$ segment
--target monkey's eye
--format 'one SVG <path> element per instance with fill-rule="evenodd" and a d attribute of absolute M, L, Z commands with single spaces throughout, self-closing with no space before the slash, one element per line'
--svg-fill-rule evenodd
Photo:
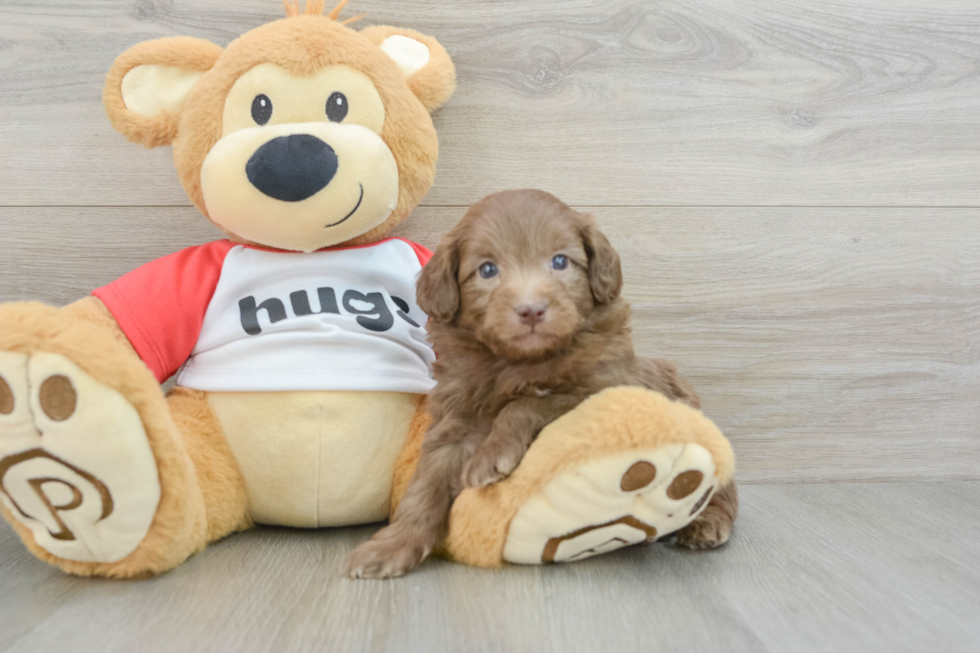
<path fill-rule="evenodd" d="M 560 254 L 553 256 L 551 263 L 551 267 L 556 270 L 565 270 L 568 266 L 568 260 L 567 256 Z"/>
<path fill-rule="evenodd" d="M 349 107 L 347 98 L 342 92 L 333 92 L 327 100 L 325 111 L 329 120 L 333 122 L 342 122 L 348 113 Z"/>
<path fill-rule="evenodd" d="M 265 125 L 271 118 L 273 107 L 270 99 L 265 94 L 258 94 L 253 100 L 251 108 L 251 115 L 256 124 L 260 126 Z"/>
<path fill-rule="evenodd" d="M 482 278 L 487 279 L 494 277 L 498 274 L 498 268 L 494 263 L 490 262 L 482 263 L 478 269 L 479 274 Z"/>

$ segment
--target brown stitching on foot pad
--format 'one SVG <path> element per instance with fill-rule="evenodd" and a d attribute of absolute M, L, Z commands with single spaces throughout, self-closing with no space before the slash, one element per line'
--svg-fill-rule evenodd
<path fill-rule="evenodd" d="M 13 412 L 15 405 L 14 396 L 10 387 L 3 377 L 0 375 L 0 414 L 9 414 Z"/>
<path fill-rule="evenodd" d="M 715 487 L 710 487 L 691 509 L 689 516 L 693 516 L 709 498 Z"/>
<path fill-rule="evenodd" d="M 57 512 L 72 510 L 80 506 L 83 500 L 83 495 L 78 488 L 64 480 L 50 477 L 30 479 L 28 483 L 48 510 L 53 519 L 57 522 L 60 529 L 58 533 L 50 533 L 55 540 L 71 541 L 76 539 L 73 533 L 60 518 Z M 69 503 L 62 505 L 54 505 L 42 489 L 42 486 L 49 483 L 59 483 L 68 488 L 72 493 L 72 498 Z"/>
<path fill-rule="evenodd" d="M 35 479 L 29 479 L 28 483 L 48 510 L 60 529 L 59 533 L 48 532 L 57 540 L 74 540 L 75 536 L 59 517 L 58 512 L 75 509 L 80 506 L 83 496 L 78 488 L 64 480 L 51 477 L 44 477 Z M 41 449 L 32 449 L 0 459 L 0 492 L 6 495 L 17 511 L 29 518 L 36 519 L 22 509 L 16 502 L 11 493 L 4 485 L 4 477 L 9 470 L 20 463 L 37 458 L 47 458 L 73 471 L 91 484 L 99 494 L 102 504 L 102 513 L 98 521 L 105 519 L 113 512 L 114 502 L 107 486 L 93 475 Z M 41 488 L 45 483 L 58 482 L 70 488 L 74 497 L 68 504 L 61 506 L 53 505 Z"/>
<path fill-rule="evenodd" d="M 687 497 L 699 487 L 703 479 L 703 472 L 696 470 L 688 470 L 677 476 L 668 488 L 667 495 L 670 499 L 677 500 Z"/>
<path fill-rule="evenodd" d="M 588 557 L 595 554 L 597 550 L 611 543 L 618 542 L 623 546 L 627 545 L 628 542 L 618 537 L 614 537 L 597 546 L 582 551 L 566 559 L 570 562 L 582 557 Z"/>
<path fill-rule="evenodd" d="M 543 550 L 541 559 L 543 563 L 553 563 L 559 546 L 563 541 L 572 539 L 591 531 L 622 523 L 642 531 L 646 533 L 648 542 L 656 539 L 657 535 L 656 528 L 645 523 L 630 515 L 621 518 L 601 524 L 584 527 L 561 536 L 549 539 Z"/>
<path fill-rule="evenodd" d="M 625 492 L 629 492 L 637 490 L 647 486 L 656 478 L 656 467 L 652 464 L 646 461 L 640 461 L 633 464 L 623 475 L 621 481 L 621 490 Z"/>
<path fill-rule="evenodd" d="M 69 379 L 62 375 L 55 375 L 46 379 L 41 385 L 39 395 L 39 402 L 44 413 L 51 419 L 55 421 L 63 421 L 71 416 L 75 411 L 77 400 L 77 394 Z"/>

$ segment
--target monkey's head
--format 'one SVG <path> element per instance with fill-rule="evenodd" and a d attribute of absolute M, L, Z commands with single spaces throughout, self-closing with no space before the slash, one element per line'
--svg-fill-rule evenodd
<path fill-rule="evenodd" d="M 113 126 L 130 140 L 151 147 L 172 144 L 177 171 L 187 194 L 204 215 L 236 241 L 278 249 L 307 252 L 339 244 L 354 245 L 376 241 L 407 217 L 433 183 L 438 152 L 437 136 L 429 114 L 449 98 L 455 87 L 454 67 L 444 48 L 434 39 L 410 30 L 379 26 L 356 31 L 335 20 L 346 0 L 324 17 L 322 0 L 308 0 L 305 15 L 287 2 L 287 18 L 261 26 L 241 36 L 224 49 L 208 41 L 187 37 L 166 38 L 139 43 L 117 58 L 107 77 L 103 100 Z"/>

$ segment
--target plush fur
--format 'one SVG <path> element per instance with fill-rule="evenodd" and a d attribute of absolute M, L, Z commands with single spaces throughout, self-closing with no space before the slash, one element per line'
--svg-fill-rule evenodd
<path fill-rule="evenodd" d="M 442 106 L 454 94 L 456 86 L 454 66 L 445 49 L 433 38 L 410 29 L 401 29 L 388 26 L 370 26 L 359 33 L 379 47 L 388 36 L 398 35 L 407 36 L 425 44 L 429 48 L 430 58 L 428 64 L 409 79 L 409 85 L 414 94 L 430 113 Z"/>
<path fill-rule="evenodd" d="M 641 388 L 619 387 L 602 391 L 545 428 L 525 456 L 517 470 L 505 481 L 479 490 L 466 490 L 454 501 L 444 548 L 453 559 L 476 566 L 495 567 L 502 564 L 508 526 L 522 504 L 563 471 L 607 453 L 657 446 L 662 444 L 696 442 L 709 450 L 717 465 L 719 482 L 730 483 L 734 470 L 734 455 L 729 443 L 713 423 L 696 409 L 670 400 L 658 393 Z"/>
<path fill-rule="evenodd" d="M 481 567 L 500 567 L 503 563 L 503 550 L 511 520 L 523 503 L 565 470 L 604 454 L 679 442 L 696 442 L 709 450 L 717 465 L 719 482 L 725 487 L 718 493 L 728 499 L 719 505 L 712 501 L 700 518 L 677 534 L 678 543 L 687 546 L 686 532 L 695 536 L 715 535 L 719 514 L 727 516 L 726 538 L 737 512 L 737 497 L 733 480 L 735 462 L 731 446 L 714 424 L 697 409 L 668 399 L 661 394 L 641 388 L 620 387 L 602 391 L 543 429 L 513 474 L 504 481 L 485 488 L 463 490 L 453 503 L 445 537 L 435 549 L 460 562 Z M 397 507 L 417 463 L 427 422 L 425 412 L 421 414 L 396 468 L 392 504 Z"/>
<path fill-rule="evenodd" d="M 157 465 L 163 492 L 158 510 L 146 539 L 131 555 L 113 564 L 81 563 L 55 557 L 35 544 L 30 532 L 4 509 L 3 514 L 35 555 L 73 574 L 139 579 L 169 570 L 211 542 L 252 525 L 248 515 L 244 483 L 227 444 L 202 392 L 177 387 L 166 400 L 152 374 L 133 352 L 131 346 L 99 299 L 89 297 L 59 310 L 37 303 L 0 305 L 0 322 L 19 325 L 0 332 L 0 350 L 25 353 L 40 351 L 63 354 L 98 381 L 122 393 L 140 413 Z"/>
<path fill-rule="evenodd" d="M 391 500 L 391 515 L 396 510 L 416 468 L 425 433 L 431 422 L 427 398 L 424 398 L 420 403 L 413 420 L 401 454 L 396 461 L 393 471 L 393 476 Z"/>
<path fill-rule="evenodd" d="M 72 574 L 117 577 L 142 577 L 169 570 L 206 545 L 207 515 L 196 472 L 158 384 L 149 370 L 114 333 L 84 320 L 72 319 L 70 310 L 60 310 L 37 303 L 0 305 L 0 322 L 6 326 L 0 331 L 0 350 L 28 354 L 38 351 L 60 354 L 71 360 L 97 381 L 120 392 L 136 409 L 142 419 L 159 472 L 162 494 L 157 512 L 147 537 L 134 552 L 119 562 L 109 564 L 83 563 L 55 558 L 35 544 L 31 534 L 5 511 L 5 515 L 34 554 Z M 93 310 L 92 300 L 86 300 L 90 305 L 84 310 Z"/>
<path fill-rule="evenodd" d="M 167 399 L 174 421 L 182 435 L 189 457 L 194 463 L 207 517 L 206 542 L 211 543 L 231 533 L 247 529 L 253 526 L 248 510 L 248 499 L 244 480 L 220 425 L 209 404 L 206 392 L 176 386 L 168 395 Z"/>
<path fill-rule="evenodd" d="M 381 136 L 394 154 L 399 174 L 398 204 L 387 221 L 342 245 L 358 245 L 377 241 L 405 219 L 420 201 L 434 180 L 438 149 L 437 134 L 428 113 L 442 104 L 455 90 L 455 70 L 446 52 L 436 40 L 409 30 L 381 26 L 369 28 L 362 33 L 319 16 L 301 15 L 259 26 L 231 43 L 225 50 L 201 40 L 178 37 L 145 42 L 131 48 L 117 59 L 108 76 L 103 102 L 115 128 L 132 140 L 153 147 L 172 143 L 177 172 L 189 197 L 204 215 L 208 215 L 201 188 L 200 173 L 205 157 L 221 136 L 223 105 L 232 86 L 242 74 L 260 63 L 274 63 L 297 75 L 310 74 L 323 67 L 340 62 L 365 73 L 374 83 L 385 105 L 385 123 Z M 207 71 L 189 93 L 179 118 L 168 111 L 153 118 L 145 118 L 125 109 L 120 88 L 126 72 L 139 64 L 164 64 Z M 377 45 L 393 33 L 419 39 L 430 48 L 430 61 L 406 82 L 395 64 Z M 259 245 L 231 233 L 226 232 L 233 241 Z"/>
<path fill-rule="evenodd" d="M 190 198 L 207 217 L 200 176 L 203 162 L 222 134 L 222 110 L 229 92 L 240 75 L 260 63 L 273 63 L 294 74 L 312 73 L 323 66 L 341 62 L 371 80 L 384 104 L 385 118 L 380 136 L 391 152 L 398 170 L 399 189 L 395 208 L 385 222 L 338 244 L 355 245 L 377 241 L 408 216 L 433 182 L 439 145 L 429 113 L 446 101 L 455 88 L 455 72 L 446 51 L 433 39 L 409 30 L 374 26 L 358 32 L 334 21 L 343 3 L 324 17 L 322 0 L 310 0 L 302 15 L 295 0 L 285 2 L 289 18 L 255 29 L 225 48 L 192 38 L 165 38 L 136 45 L 118 58 L 107 76 L 103 102 L 113 126 L 130 140 L 151 147 L 173 144 L 176 169 Z M 157 469 L 161 494 L 157 511 L 143 541 L 130 555 L 115 563 L 84 563 L 56 558 L 36 544 L 31 533 L 6 510 L 1 511 L 32 553 L 72 574 L 136 579 L 168 571 L 216 539 L 251 526 L 245 482 L 206 393 L 177 387 L 167 399 L 105 306 L 96 298 L 87 298 L 60 310 L 35 303 L 0 305 L 0 351 L 59 353 L 131 403 L 142 422 Z M 694 439 L 711 450 L 723 479 L 731 474 L 731 453 L 726 442 L 700 413 L 645 390 L 615 389 L 594 397 L 546 429 L 511 478 L 490 488 L 463 491 L 452 509 L 444 546 L 455 559 L 488 566 L 499 565 L 508 523 L 524 500 L 562 469 L 607 451 Z M 173 67 L 185 72 L 184 81 L 201 74 L 189 89 L 167 96 L 166 110 L 145 116 L 127 108 L 122 91 L 127 73 L 141 65 Z M 392 506 L 397 506 L 417 465 L 429 423 L 431 402 L 420 402 L 403 449 L 393 468 Z M 395 33 L 418 40 L 430 50 L 428 63 L 408 77 L 378 46 Z M 726 512 L 715 506 L 710 519 L 689 534 L 690 544 L 721 541 Z M 589 284 L 600 304 L 619 292 L 609 267 L 595 265 Z M 234 232 L 228 232 L 230 239 L 257 246 Z"/>
<path fill-rule="evenodd" d="M 638 358 L 633 351 L 627 305 L 619 296 L 623 281 L 618 255 L 592 219 L 540 190 L 497 192 L 474 205 L 446 237 L 418 280 L 418 303 L 431 317 L 428 327 L 431 342 L 440 356 L 435 365 L 436 386 L 427 403 L 433 419 L 420 447 L 418 467 L 392 517 L 392 524 L 352 554 L 347 564 L 351 574 L 361 577 L 398 576 L 414 568 L 437 544 L 449 517 L 451 503 L 463 488 L 485 487 L 506 478 L 517 466 L 540 429 L 607 387 L 640 386 L 663 394 L 651 401 L 659 410 L 662 396 L 698 407 L 698 397 L 670 362 Z M 652 446 L 685 440 L 652 439 Z"/>
<path fill-rule="evenodd" d="M 103 105 L 114 127 L 130 141 L 152 148 L 171 144 L 176 137 L 180 114 L 168 111 L 153 117 L 146 117 L 127 109 L 123 100 L 122 89 L 123 77 L 136 66 L 153 64 L 203 72 L 211 68 L 223 52 L 221 47 L 208 41 L 191 37 L 173 37 L 140 43 L 129 49 L 117 58 L 107 76 L 103 94 Z"/>
<path fill-rule="evenodd" d="M 361 34 L 335 21 L 344 2 L 324 18 L 322 1 L 312 0 L 301 15 L 297 4 L 287 4 L 289 18 L 256 28 L 224 49 L 212 43 L 189 37 L 164 38 L 137 44 L 118 57 L 107 75 L 102 102 L 114 127 L 129 140 L 150 147 L 173 145 L 176 169 L 190 198 L 207 217 L 199 178 L 203 161 L 222 133 L 222 110 L 229 90 L 241 74 L 261 63 L 275 63 L 293 74 L 307 74 L 339 62 L 360 71 L 372 81 L 385 106 L 385 120 L 381 136 L 395 157 L 399 178 L 398 203 L 387 221 L 345 244 L 374 243 L 407 217 L 433 183 L 439 144 L 429 113 L 447 99 L 454 89 L 455 75 L 451 60 L 436 40 L 413 31 L 378 26 Z M 161 497 L 157 513 L 144 540 L 131 555 L 113 564 L 75 562 L 54 557 L 35 544 L 30 532 L 7 512 L 3 513 L 33 553 L 70 573 L 125 578 L 144 577 L 166 571 L 216 539 L 251 526 L 244 480 L 205 393 L 176 387 L 167 398 L 101 301 L 90 297 L 60 310 L 34 303 L 0 306 L 0 350 L 29 353 L 39 351 L 62 354 L 99 382 L 121 393 L 136 409 L 144 425 L 159 474 Z M 174 109 L 144 116 L 127 107 L 122 91 L 127 73 L 142 65 L 167 67 L 201 75 Z M 406 80 L 393 60 L 377 46 L 392 34 L 408 35 L 429 47 L 430 61 Z M 227 233 L 235 242 L 250 242 L 234 233 Z"/>
<path fill-rule="evenodd" d="M 213 542 L 231 533 L 249 528 L 253 525 L 249 517 L 244 481 L 219 424 L 209 405 L 205 392 L 175 386 L 166 398 L 171 416 L 185 446 L 188 456 L 194 465 L 205 508 L 207 523 L 206 542 Z M 112 316 L 99 299 L 90 296 L 65 307 L 60 312 L 67 316 L 94 325 L 105 336 L 113 338 L 121 348 L 136 355 L 131 345 Z M 149 391 L 151 397 L 155 397 L 154 389 Z"/>

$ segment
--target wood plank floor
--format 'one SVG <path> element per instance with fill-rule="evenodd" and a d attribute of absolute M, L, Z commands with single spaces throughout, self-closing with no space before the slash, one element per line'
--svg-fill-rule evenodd
<path fill-rule="evenodd" d="M 229 651 L 282 653 L 288 651 L 380 651 L 429 653 L 471 651 L 773 652 L 820 651 L 839 653 L 872 651 L 970 653 L 980 648 L 980 482 L 950 482 L 858 483 L 750 486 L 743 490 L 744 511 L 733 540 L 724 549 L 706 553 L 683 552 L 662 544 L 634 548 L 566 566 L 478 570 L 435 559 L 411 576 L 393 581 L 348 581 L 337 576 L 344 555 L 372 532 L 370 527 L 319 532 L 266 529 L 235 536 L 213 547 L 164 577 L 136 583 L 72 579 L 28 556 L 7 526 L 0 526 L 0 653 L 23 653 L 59 650 L 96 653 Z"/>
<path fill-rule="evenodd" d="M 624 260 L 625 294 L 634 307 L 636 347 L 642 354 L 673 358 L 701 392 L 705 410 L 734 442 L 742 482 L 980 477 L 980 226 L 974 209 L 798 208 L 658 208 L 580 207 L 595 213 Z M 0 218 L 13 249 L 0 260 L 0 296 L 64 304 L 154 258 L 219 236 L 191 207 L 0 208 Z M 398 232 L 431 247 L 463 214 L 462 208 L 422 207 Z M 134 230 L 142 235 L 138 248 L 124 241 Z M 77 237 L 59 237 L 69 223 Z"/>
<path fill-rule="evenodd" d="M 344 15 L 368 13 L 361 25 L 394 23 L 437 36 L 457 62 L 459 91 L 434 117 L 442 145 L 438 177 L 424 203 L 398 233 L 431 246 L 483 194 L 510 187 L 541 187 L 596 216 L 623 256 L 639 351 L 676 359 L 736 448 L 744 508 L 732 543 L 716 553 L 690 554 L 660 545 L 629 550 L 568 566 L 481 571 L 437 560 L 400 582 L 351 583 L 336 576 L 343 557 L 372 527 L 324 531 L 258 530 L 221 542 L 161 579 L 130 583 L 71 578 L 29 556 L 6 524 L 0 523 L 0 653 L 48 651 L 573 651 L 974 652 L 980 649 L 980 138 L 980 4 L 973 0 L 606 0 L 354 0 Z M 0 301 L 35 299 L 62 305 L 156 257 L 221 236 L 191 207 L 175 175 L 169 148 L 145 151 L 113 132 L 100 105 L 101 83 L 114 57 L 142 39 L 189 34 L 225 45 L 239 34 L 282 15 L 280 0 L 0 0 Z"/>
<path fill-rule="evenodd" d="M 633 0 L 480 0 L 461 3 L 450 0 L 355 0 L 344 14 L 367 13 L 363 23 L 405 25 L 436 36 L 456 60 L 460 90 L 435 119 L 441 135 L 441 173 L 426 201 L 431 205 L 467 205 L 489 192 L 509 187 L 540 186 L 578 205 L 980 205 L 980 27 L 980 6 L 973 0 L 775 0 L 753 4 L 728 0 L 641 1 Z M 279 0 L 134 0 L 4 0 L 0 5 L 0 32 L 7 46 L 0 53 L 0 136 L 5 154 L 0 160 L 0 205 L 164 205 L 188 203 L 174 174 L 168 148 L 142 153 L 111 131 L 100 104 L 100 84 L 114 57 L 139 40 L 181 33 L 225 44 L 244 31 L 282 15 Z"/>
<path fill-rule="evenodd" d="M 596 214 L 622 253 L 640 352 L 675 359 L 697 386 L 707 411 L 734 440 L 743 482 L 928 478 L 980 479 L 980 120 L 980 5 L 970 0 L 874 0 L 784 0 L 746 5 L 725 0 L 666 2 L 560 0 L 402 3 L 356 0 L 350 12 L 367 12 L 365 23 L 406 24 L 439 37 L 457 62 L 460 91 L 435 116 L 442 144 L 437 184 L 399 233 L 431 245 L 483 194 L 511 186 L 540 186 Z M 0 157 L 0 301 L 34 299 L 64 305 L 150 259 L 220 236 L 189 204 L 175 175 L 169 148 L 148 151 L 126 143 L 108 124 L 99 101 L 102 79 L 114 56 L 143 39 L 183 33 L 225 43 L 243 31 L 280 16 L 276 0 L 136 1 L 0 0 L 0 142 L 5 156 Z"/>

